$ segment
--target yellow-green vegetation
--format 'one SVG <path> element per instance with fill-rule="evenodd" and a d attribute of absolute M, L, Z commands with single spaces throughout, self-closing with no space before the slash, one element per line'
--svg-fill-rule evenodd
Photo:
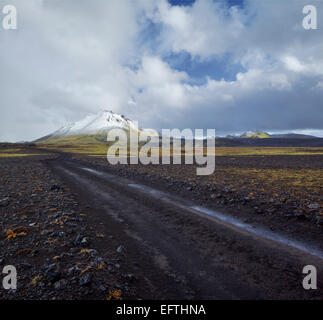
<path fill-rule="evenodd" d="M 266 138 L 270 138 L 270 135 L 267 133 L 259 133 L 255 136 L 258 138 L 263 138 L 261 139 Z"/>
<path fill-rule="evenodd" d="M 99 155 L 106 155 L 108 150 L 107 134 L 103 134 L 83 135 L 67 136 L 63 137 L 53 138 L 46 140 L 37 142 L 37 147 L 41 149 L 49 149 L 76 154 Z"/>
<path fill-rule="evenodd" d="M 297 169 L 281 168 L 283 169 L 248 168 L 233 168 L 222 168 L 214 174 L 218 177 L 221 174 L 223 180 L 229 179 L 231 181 L 239 181 L 241 187 L 243 187 L 244 182 L 251 186 L 259 183 L 259 187 L 257 191 L 264 192 L 273 189 L 277 189 L 286 188 L 294 190 L 296 192 L 301 189 L 307 189 L 313 192 L 322 192 L 323 180 L 322 169 L 306 169 L 308 168 Z"/>
<path fill-rule="evenodd" d="M 0 158 L 18 157 L 22 157 L 35 156 L 41 156 L 48 155 L 50 154 L 46 154 L 44 153 L 39 154 L 33 153 L 35 154 L 19 153 L 4 153 L 0 152 Z"/>
<path fill-rule="evenodd" d="M 323 155 L 323 147 L 215 147 L 215 156 L 233 156 L 254 155 L 300 155 Z"/>
<path fill-rule="evenodd" d="M 42 146 L 47 145 L 52 146 L 56 146 L 77 145 L 85 145 L 89 144 L 98 145 L 105 144 L 107 137 L 106 135 L 102 134 L 97 134 L 93 135 L 83 135 L 65 136 L 56 138 L 52 138 L 47 140 L 37 142 L 37 146 Z"/>
<path fill-rule="evenodd" d="M 1 147 L 0 152 L 0 153 L 4 152 L 9 153 L 17 153 L 21 151 L 21 148 L 6 148 L 2 149 Z"/>
<path fill-rule="evenodd" d="M 208 154 L 211 155 L 213 154 L 217 156 L 251 156 L 256 155 L 260 156 L 275 155 L 323 155 L 323 147 L 309 147 L 311 148 L 303 147 L 216 147 L 208 150 Z M 81 154 L 87 154 L 92 155 L 101 156 L 105 157 L 107 153 L 108 149 L 108 145 L 103 143 L 99 143 L 95 144 L 55 145 L 50 144 L 48 145 L 44 144 L 39 146 L 48 149 L 53 149 L 72 153 Z M 171 152 L 171 156 L 174 154 L 185 154 L 185 149 L 181 148 Z M 202 149 L 197 149 L 197 153 L 202 153 Z M 206 148 L 204 151 L 206 152 Z"/>
<path fill-rule="evenodd" d="M 248 136 L 246 132 L 243 136 L 242 134 L 242 138 L 249 138 L 256 139 L 254 138 L 263 139 L 272 137 L 268 134 L 269 133 L 264 132 L 255 132 L 249 136 Z"/>
<path fill-rule="evenodd" d="M 41 149 L 49 149 L 54 150 L 75 154 L 100 155 L 106 155 L 108 148 L 108 146 L 103 144 L 92 144 L 94 145 L 88 144 L 81 144 L 79 145 L 43 145 L 38 147 Z"/>
<path fill-rule="evenodd" d="M 46 153 L 36 153 L 38 152 L 32 153 L 30 149 L 25 146 L 21 144 L 18 144 L 19 148 L 15 147 L 11 147 L 15 145 L 12 144 L 0 144 L 0 158 L 22 157 L 35 156 L 50 155 Z"/>
<path fill-rule="evenodd" d="M 76 154 L 106 154 L 107 150 L 106 135 L 102 134 L 97 134 L 93 135 L 79 135 L 54 138 L 38 142 L 37 143 L 37 147 L 41 149 L 50 149 L 65 152 Z"/>
<path fill-rule="evenodd" d="M 323 206 L 322 195 L 323 178 L 322 169 L 311 169 L 303 168 L 299 169 L 283 168 L 276 169 L 258 168 L 233 168 L 226 168 L 216 169 L 213 175 L 209 176 L 206 180 L 212 183 L 220 183 L 236 191 L 243 190 L 250 192 L 249 197 L 253 199 L 259 199 L 263 198 L 270 202 L 277 202 L 275 201 L 290 203 L 296 200 L 300 208 L 308 208 L 308 203 L 317 203 Z"/>
<path fill-rule="evenodd" d="M 224 156 L 253 156 L 258 155 L 262 156 L 271 155 L 323 155 L 323 147 L 217 147 L 217 146 L 208 150 L 204 147 L 204 154 L 208 153 L 209 155 Z M 182 146 L 181 151 L 184 156 L 185 153 L 185 148 Z M 202 148 L 197 149 L 197 153 L 202 153 Z M 176 154 L 179 152 L 175 150 Z"/>

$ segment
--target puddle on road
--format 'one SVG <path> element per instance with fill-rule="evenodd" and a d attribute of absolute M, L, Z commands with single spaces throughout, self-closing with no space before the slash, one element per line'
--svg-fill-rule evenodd
<path fill-rule="evenodd" d="M 199 212 L 215 217 L 220 220 L 227 223 L 239 228 L 240 229 L 248 231 L 248 232 L 269 240 L 271 240 L 289 246 L 318 257 L 323 259 L 323 253 L 321 251 L 306 245 L 298 241 L 295 241 L 270 231 L 247 224 L 239 220 L 234 218 L 217 212 L 209 209 L 197 206 L 192 206 L 190 208 Z"/>
<path fill-rule="evenodd" d="M 246 231 L 250 233 L 272 241 L 277 242 L 310 254 L 319 258 L 323 260 L 323 252 L 320 250 L 307 245 L 295 240 L 293 240 L 278 234 L 270 231 L 263 228 L 256 227 L 245 223 L 237 219 L 222 213 L 199 206 L 195 206 L 185 205 L 177 203 L 172 196 L 166 193 L 152 188 L 144 185 L 131 183 L 126 185 L 131 188 L 137 189 L 146 193 L 156 196 L 161 200 L 172 200 L 173 205 L 187 208 L 191 211 L 193 210 L 216 218 L 221 221 Z M 93 169 L 87 168 L 81 168 L 84 170 L 88 171 L 97 175 L 103 175 L 114 178 L 116 177 Z"/>
<path fill-rule="evenodd" d="M 149 187 L 144 185 L 136 184 L 128 184 L 129 187 L 137 189 L 142 190 L 149 193 L 153 195 L 160 196 L 168 197 L 167 196 L 167 194 L 163 192 Z"/>
<path fill-rule="evenodd" d="M 198 206 L 184 206 L 187 208 L 216 218 L 226 223 L 234 226 L 238 228 L 266 239 L 274 241 L 289 246 L 318 257 L 323 259 L 323 252 L 299 242 L 285 237 L 270 231 L 247 224 L 237 219 L 213 210 Z M 170 196 L 165 193 L 160 191 L 143 185 L 137 184 L 128 184 L 129 187 L 135 188 L 141 190 L 150 194 L 169 198 Z"/>
<path fill-rule="evenodd" d="M 87 168 L 82 168 L 83 170 L 99 175 L 103 175 L 103 173 L 93 169 Z"/>

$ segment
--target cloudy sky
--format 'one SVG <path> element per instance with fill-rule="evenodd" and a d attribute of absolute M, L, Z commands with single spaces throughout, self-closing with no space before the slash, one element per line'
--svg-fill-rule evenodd
<path fill-rule="evenodd" d="M 154 128 L 215 128 L 218 134 L 250 130 L 309 132 L 323 135 L 323 1 L 315 0 L 173 0 L 0 0 L 0 19 L 3 6 L 7 4 L 15 5 L 18 13 L 17 30 L 0 30 L 0 141 L 31 140 L 52 132 L 67 122 L 79 120 L 89 113 L 105 109 L 111 109 L 139 122 L 140 126 Z M 302 25 L 304 5 L 316 5 L 318 30 L 305 30 Z"/>

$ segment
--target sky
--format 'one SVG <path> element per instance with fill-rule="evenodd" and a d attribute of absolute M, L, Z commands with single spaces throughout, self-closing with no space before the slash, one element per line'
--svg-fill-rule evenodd
<path fill-rule="evenodd" d="M 89 113 L 94 113 L 106 108 L 138 122 L 141 127 L 160 129 L 165 128 L 214 128 L 217 134 L 222 134 L 256 130 L 272 132 L 290 132 L 313 133 L 323 137 L 323 1 L 319 0 L 99 0 L 0 0 L 0 22 L 6 14 L 1 14 L 4 5 L 11 4 L 17 8 L 17 30 L 5 30 L 0 27 L 0 141 L 29 141 L 51 133 L 66 123 L 80 120 Z M 318 30 L 304 30 L 302 23 L 304 17 L 303 8 L 307 4 L 316 5 Z"/>

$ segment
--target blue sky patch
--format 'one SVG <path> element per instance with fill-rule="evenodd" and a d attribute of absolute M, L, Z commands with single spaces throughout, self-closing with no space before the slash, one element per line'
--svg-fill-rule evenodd
<path fill-rule="evenodd" d="M 200 60 L 192 57 L 189 53 L 185 52 L 179 53 L 173 53 L 163 59 L 173 68 L 177 70 L 186 72 L 193 80 L 199 84 L 205 83 L 208 77 L 215 80 L 219 80 L 223 79 L 227 81 L 235 81 L 237 73 L 246 71 L 240 64 L 236 64 L 232 63 L 231 55 L 227 54 L 219 58 L 217 57 L 210 60 Z"/>
<path fill-rule="evenodd" d="M 168 0 L 169 3 L 173 6 L 191 6 L 193 3 L 194 5 L 195 0 Z M 236 6 L 243 7 L 244 3 L 244 0 L 214 0 L 214 2 L 226 2 L 229 7 Z"/>

